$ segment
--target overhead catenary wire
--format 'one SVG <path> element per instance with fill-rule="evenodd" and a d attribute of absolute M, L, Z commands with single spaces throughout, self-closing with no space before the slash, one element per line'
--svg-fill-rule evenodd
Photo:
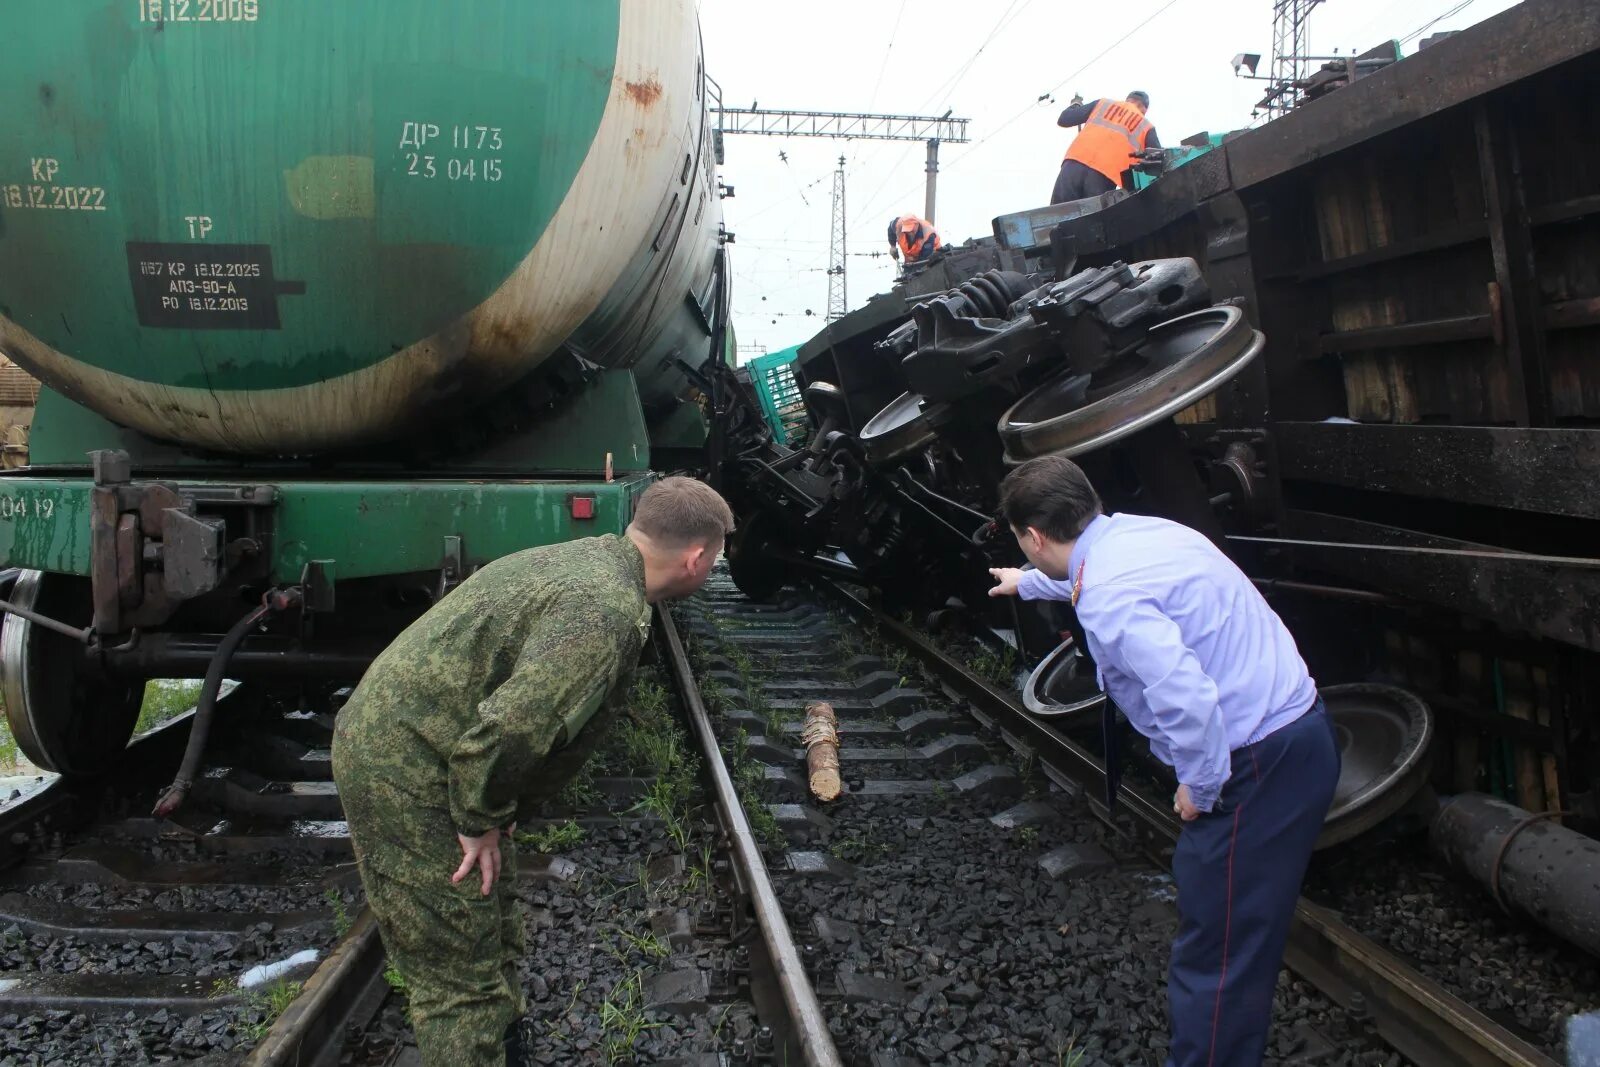
<path fill-rule="evenodd" d="M 1429 29 L 1441 21 L 1459 14 L 1472 4 L 1475 0 L 1462 0 L 1462 2 L 1435 17 L 1411 33 L 1400 39 L 1402 45 L 1418 38 Z"/>
<path fill-rule="evenodd" d="M 884 52 L 865 111 L 869 113 L 873 112 L 884 77 L 898 36 L 900 26 L 909 0 L 901 0 Z M 859 142 L 852 149 L 849 164 L 853 167 L 861 151 L 862 146 Z"/>
<path fill-rule="evenodd" d="M 966 150 L 953 159 L 941 164 L 944 171 L 972 156 L 1001 133 L 1013 125 L 1025 115 L 1038 109 L 1039 102 L 1051 97 L 1136 34 L 1148 28 L 1150 24 L 1182 0 L 1168 0 L 1157 11 L 1142 19 L 1090 59 L 1001 124 L 970 145 Z M 916 186 L 909 186 L 905 191 L 897 194 L 894 199 L 898 199 L 915 191 Z M 870 200 L 862 212 L 867 213 L 876 205 L 876 200 Z"/>
<path fill-rule="evenodd" d="M 927 109 L 929 104 L 940 97 L 951 95 L 985 50 L 1004 29 L 1009 29 L 1021 16 L 1034 0 L 1012 0 L 985 38 L 968 58 L 948 77 L 919 103 L 916 109 L 919 113 Z M 875 205 L 877 197 L 897 173 L 910 150 L 909 146 L 901 146 L 894 166 L 888 168 L 886 176 L 866 199 L 868 206 Z M 1011 22 L 1007 22 L 1007 16 L 1011 16 Z"/>

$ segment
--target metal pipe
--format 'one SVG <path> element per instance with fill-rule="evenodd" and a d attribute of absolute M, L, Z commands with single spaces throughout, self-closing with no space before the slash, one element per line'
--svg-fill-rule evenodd
<path fill-rule="evenodd" d="M 261 604 L 235 623 L 216 650 L 204 679 L 184 756 L 174 780 L 158 799 L 153 811 L 154 817 L 163 818 L 170 815 L 182 805 L 197 774 L 216 708 L 217 698 L 223 677 L 233 652 L 252 628 L 268 615 L 299 603 L 299 591 L 292 590 L 282 594 L 270 594 Z"/>
<path fill-rule="evenodd" d="M 1302 593 L 1306 595 L 1384 605 L 1392 605 L 1400 602 L 1384 593 L 1279 579 L 1250 578 L 1252 582 L 1264 593 L 1279 591 Z"/>
<path fill-rule="evenodd" d="M 1482 884 L 1507 911 L 1519 911 L 1554 934 L 1600 957 L 1600 907 L 1596 907 L 1600 880 L 1600 842 L 1553 822 L 1554 813 L 1532 813 L 1482 793 L 1463 793 L 1444 802 L 1430 829 L 1429 842 L 1437 854 L 1453 867 Z"/>
<path fill-rule="evenodd" d="M 797 1037 L 807 1064 L 813 1067 L 843 1067 L 823 1012 L 810 983 L 756 841 L 724 761 L 681 640 L 669 612 L 657 604 L 656 615 L 670 654 L 671 663 L 691 726 L 700 745 L 719 806 L 726 816 L 730 849 L 749 892 L 753 909 L 787 1006 L 798 1031 Z"/>
<path fill-rule="evenodd" d="M 35 624 L 72 638 L 87 645 L 92 641 L 93 635 L 92 630 L 80 629 L 36 613 L 28 609 L 17 606 L 5 600 L 0 600 L 0 612 L 13 614 Z"/>
<path fill-rule="evenodd" d="M 297 677 L 330 680 L 353 680 L 361 676 L 383 648 L 382 642 L 357 640 L 304 642 L 294 637 L 267 635 L 248 635 L 230 657 L 228 676 L 235 679 L 281 678 L 290 673 Z M 87 653 L 100 668 L 112 674 L 129 677 L 204 678 L 223 640 L 223 634 L 143 634 L 130 647 L 99 650 Z"/>
<path fill-rule="evenodd" d="M 849 564 L 812 555 L 803 555 L 780 549 L 771 549 L 766 555 L 770 560 L 825 576 L 858 584 L 863 581 L 863 575 L 859 568 Z"/>

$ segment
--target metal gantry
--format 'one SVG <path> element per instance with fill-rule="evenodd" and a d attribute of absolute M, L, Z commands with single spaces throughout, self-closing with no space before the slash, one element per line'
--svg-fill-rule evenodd
<path fill-rule="evenodd" d="M 721 107 L 720 103 L 711 110 L 718 116 L 717 143 L 727 134 L 898 141 L 923 141 L 927 143 L 925 217 L 931 225 L 935 219 L 939 143 L 967 143 L 968 118 L 952 118 L 950 111 L 941 116 Z M 832 321 L 846 313 L 844 159 L 841 155 L 833 186 L 833 216 L 828 268 L 829 286 L 827 321 Z"/>
<path fill-rule="evenodd" d="M 725 133 L 877 140 L 928 140 L 962 143 L 969 141 L 966 130 L 969 119 L 950 117 L 949 113 L 939 117 L 908 115 L 718 107 L 713 109 L 718 116 L 719 128 Z"/>

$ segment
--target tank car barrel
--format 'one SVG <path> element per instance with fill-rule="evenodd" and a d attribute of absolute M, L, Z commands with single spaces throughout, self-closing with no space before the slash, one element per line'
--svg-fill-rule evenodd
<path fill-rule="evenodd" d="M 1553 812 L 1533 813 L 1482 793 L 1463 793 L 1445 802 L 1431 826 L 1430 841 L 1434 851 L 1455 869 L 1482 884 L 1506 910 L 1520 912 L 1552 932 L 1600 957 L 1600 841 L 1557 824 Z"/>

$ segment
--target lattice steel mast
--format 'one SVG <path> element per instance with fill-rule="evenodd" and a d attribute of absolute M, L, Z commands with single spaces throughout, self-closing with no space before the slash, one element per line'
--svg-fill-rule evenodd
<path fill-rule="evenodd" d="M 846 283 L 846 250 L 845 157 L 841 154 L 838 167 L 833 176 L 832 201 L 832 216 L 829 247 L 827 322 L 832 322 L 844 316 L 848 310 Z"/>

